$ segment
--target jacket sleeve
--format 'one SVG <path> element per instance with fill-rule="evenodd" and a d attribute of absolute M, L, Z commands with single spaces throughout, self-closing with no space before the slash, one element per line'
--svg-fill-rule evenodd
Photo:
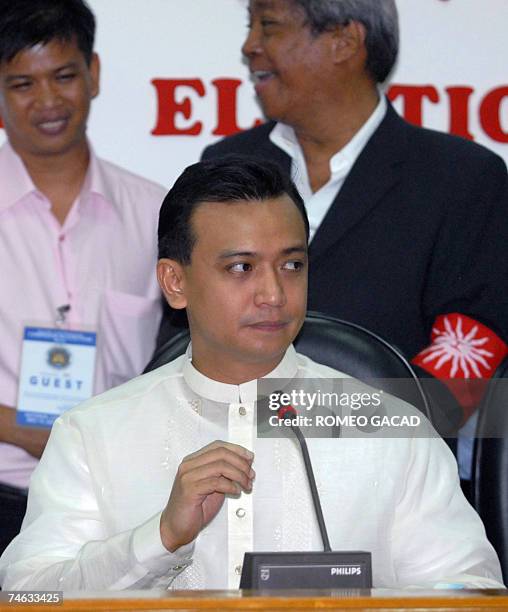
<path fill-rule="evenodd" d="M 503 159 L 489 153 L 477 158 L 455 160 L 456 164 L 462 166 L 463 181 L 459 182 L 456 175 L 449 178 L 450 184 L 447 188 L 450 197 L 433 250 L 422 306 L 428 323 L 429 333 L 437 317 L 444 314 L 457 312 L 472 318 L 489 327 L 504 341 L 508 342 L 508 175 Z"/>

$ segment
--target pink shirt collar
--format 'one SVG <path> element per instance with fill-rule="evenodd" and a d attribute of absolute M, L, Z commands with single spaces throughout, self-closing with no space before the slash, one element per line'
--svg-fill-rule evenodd
<path fill-rule="evenodd" d="M 8 141 L 0 149 L 0 183 L 3 187 L 0 191 L 0 212 L 4 211 L 22 200 L 27 196 L 38 192 L 20 157 L 14 150 Z M 113 191 L 93 150 L 89 143 L 90 157 L 90 163 L 80 195 L 81 202 L 93 202 L 102 201 L 116 207 Z M 88 198 L 89 194 L 99 197 Z"/>
<path fill-rule="evenodd" d="M 28 195 L 37 191 L 20 157 L 15 152 L 7 141 L 0 149 L 0 181 L 2 188 L 0 191 L 0 212 L 14 205 Z"/>

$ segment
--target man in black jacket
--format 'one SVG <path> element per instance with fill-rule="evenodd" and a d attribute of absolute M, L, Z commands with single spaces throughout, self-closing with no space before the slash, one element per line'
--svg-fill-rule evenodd
<path fill-rule="evenodd" d="M 412 126 L 400 118 L 378 88 L 392 70 L 398 51 L 398 18 L 394 0 L 328 0 L 251 0 L 249 5 L 250 27 L 243 49 L 268 123 L 207 147 L 202 158 L 242 152 L 275 160 L 293 177 L 305 201 L 311 225 L 309 308 L 364 325 L 399 347 L 415 365 L 444 381 L 454 393 L 468 417 L 478 401 L 479 386 L 469 382 L 489 378 L 508 352 L 508 223 L 507 171 L 503 160 L 483 147 L 455 137 Z M 161 341 L 172 333 L 170 321 L 161 330 Z"/>

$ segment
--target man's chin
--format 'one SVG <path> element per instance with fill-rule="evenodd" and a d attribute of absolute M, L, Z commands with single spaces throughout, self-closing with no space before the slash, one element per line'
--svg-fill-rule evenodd
<path fill-rule="evenodd" d="M 291 345 L 301 329 L 303 322 L 296 324 L 294 320 L 278 324 L 262 323 L 247 325 L 242 329 L 239 338 L 243 338 L 243 343 L 246 350 L 257 363 L 264 361 L 271 361 L 272 362 L 278 358 L 282 359 L 290 345 Z"/>
<path fill-rule="evenodd" d="M 273 364 L 273 362 L 282 360 L 287 350 L 292 343 L 289 338 L 284 340 L 285 341 L 280 340 L 277 342 L 268 342 L 268 341 L 252 343 L 245 352 L 245 356 L 250 363 L 263 364 L 261 363 Z"/>
<path fill-rule="evenodd" d="M 280 121 L 280 117 L 279 117 L 274 104 L 270 104 L 270 99 L 262 93 L 255 92 L 256 99 L 264 117 L 267 120 L 276 121 Z"/>
<path fill-rule="evenodd" d="M 282 121 L 278 113 L 271 109 L 269 104 L 264 104 L 260 97 L 258 95 L 257 99 L 262 111 L 264 117 L 267 121 L 280 122 Z"/>

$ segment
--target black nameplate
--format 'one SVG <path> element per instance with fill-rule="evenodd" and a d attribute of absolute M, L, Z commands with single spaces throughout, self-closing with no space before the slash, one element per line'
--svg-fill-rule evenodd
<path fill-rule="evenodd" d="M 335 552 L 293 552 L 271 553 L 245 553 L 239 589 L 309 589 L 324 588 L 328 589 L 345 588 L 372 588 L 371 553 L 358 551 Z"/>

